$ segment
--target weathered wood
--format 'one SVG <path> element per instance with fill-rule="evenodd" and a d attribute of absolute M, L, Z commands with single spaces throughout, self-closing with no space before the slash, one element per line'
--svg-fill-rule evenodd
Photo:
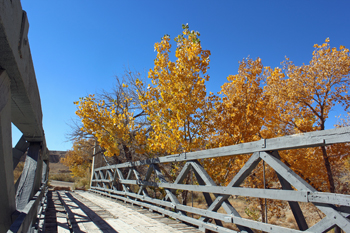
<path fill-rule="evenodd" d="M 41 147 L 40 143 L 34 142 L 30 144 L 29 148 L 24 167 L 22 173 L 20 182 L 17 190 L 16 197 L 16 206 L 17 210 L 21 211 L 27 204 L 34 194 L 38 189 L 38 184 L 41 180 L 42 171 L 40 165 L 43 164 L 39 161 L 41 161 L 40 151 Z"/>
<path fill-rule="evenodd" d="M 20 158 L 24 155 L 27 150 L 29 146 L 29 143 L 26 141 L 24 136 L 22 134 L 22 136 L 17 143 L 15 147 L 15 148 L 12 149 L 13 159 L 13 169 L 15 169 L 20 160 Z"/>
<path fill-rule="evenodd" d="M 300 230 L 307 230 L 308 228 L 305 218 L 297 201 L 288 201 L 290 207 Z M 281 176 L 276 172 L 277 175 L 283 190 L 293 190 L 290 184 Z M 279 154 L 278 151 L 275 151 L 271 153 L 274 156 L 278 159 L 280 160 L 281 159 Z M 307 193 L 308 197 L 308 200 L 310 200 L 309 197 L 309 193 Z M 294 196 L 296 195 L 291 195 Z"/>
<path fill-rule="evenodd" d="M 116 171 L 118 175 L 120 180 L 123 179 L 124 179 L 122 172 L 118 169 L 116 169 Z M 122 185 L 124 193 L 125 192 L 129 192 L 128 187 L 127 189 L 127 185 L 126 187 L 123 183 Z"/>
<path fill-rule="evenodd" d="M 176 190 L 178 189 L 182 190 L 202 192 L 217 194 L 223 194 L 228 197 L 232 195 L 254 197 L 271 199 L 282 200 L 289 200 L 297 202 L 304 202 L 323 203 L 339 205 L 350 206 L 350 199 L 349 195 L 331 193 L 315 192 L 301 191 L 273 189 L 244 188 L 240 187 L 228 187 L 205 185 L 176 184 L 170 183 L 164 183 L 150 182 L 138 180 L 120 180 L 120 183 L 124 184 L 139 185 L 164 188 Z M 103 182 L 109 181 L 108 179 Z"/>
<path fill-rule="evenodd" d="M 269 153 L 264 152 L 259 156 L 266 162 L 278 173 L 287 181 L 298 190 L 313 192 L 317 191 L 310 185 L 295 173 L 288 167 L 278 159 Z M 346 232 L 350 232 L 350 220 L 345 217 L 340 213 L 336 210 L 335 206 L 327 204 L 322 204 L 314 203 L 316 207 L 322 211 L 326 215 L 334 218 L 333 222 L 343 230 Z"/>
<path fill-rule="evenodd" d="M 43 199 L 45 192 L 46 194 L 47 185 L 45 182 L 39 189 L 36 193 L 28 202 L 25 207 L 21 210 L 19 215 L 11 226 L 7 233 L 14 233 L 27 232 L 27 229 L 31 228 L 31 227 L 39 213 L 38 212 L 38 207 L 42 202 L 42 197 Z"/>
<path fill-rule="evenodd" d="M 144 189 L 141 185 L 138 192 L 138 194 L 141 194 L 142 192 L 143 195 L 148 197 L 149 195 L 146 189 Z M 136 180 L 141 180 L 141 178 L 139 172 L 135 169 L 133 168 L 132 170 L 135 176 Z M 148 178 L 148 179 L 147 178 L 147 174 L 146 176 L 145 180 L 146 178 L 148 180 L 150 177 L 150 174 Z M 148 175 L 148 172 L 147 173 Z"/>
<path fill-rule="evenodd" d="M 150 166 L 153 166 L 153 169 L 156 173 L 157 178 L 159 179 L 161 183 L 168 183 L 165 178 L 163 174 L 161 172 L 158 165 L 157 164 L 153 164 Z M 169 189 L 165 189 L 167 195 L 170 199 L 175 208 L 173 209 L 176 209 L 176 206 L 180 203 L 175 194 L 172 193 Z M 185 215 L 185 213 L 183 212 L 179 212 L 179 214 L 181 214 Z"/>
<path fill-rule="evenodd" d="M 335 224 L 334 223 L 330 217 L 325 217 L 316 224 L 311 227 L 307 230 L 304 232 L 327 232 L 333 228 Z"/>
<path fill-rule="evenodd" d="M 227 187 L 238 187 L 250 173 L 257 165 L 260 161 L 259 153 L 255 152 L 246 163 L 236 175 L 228 185 Z M 217 211 L 221 206 L 223 202 L 227 201 L 227 200 L 230 196 L 231 195 L 237 195 L 233 193 L 235 192 L 231 192 L 227 195 L 218 195 L 214 201 L 213 204 L 208 207 L 208 210 L 213 211 Z M 237 211 L 236 213 L 233 213 L 233 215 L 238 217 L 240 216 Z M 221 194 L 225 194 L 223 193 L 221 192 Z"/>
<path fill-rule="evenodd" d="M 185 205 L 177 204 L 177 209 L 185 211 L 194 213 L 199 215 L 203 215 L 207 217 L 212 218 L 218 219 L 222 221 L 228 222 L 232 222 L 238 225 L 250 225 L 254 228 L 268 232 L 275 232 L 277 233 L 282 232 L 291 233 L 300 232 L 299 230 L 295 230 L 269 224 L 258 222 L 251 220 L 246 219 L 210 211 L 203 211 L 202 209 L 194 208 Z M 163 213 L 173 218 L 177 219 L 197 225 L 209 230 L 212 230 L 218 232 L 237 232 L 209 223 L 203 223 L 202 221 L 183 215 L 170 211 L 164 209 L 144 202 L 140 202 L 136 200 L 129 200 L 124 197 L 111 194 L 104 193 L 105 195 L 109 196 L 145 207 L 161 213 Z M 93 192 L 99 193 L 103 193 L 96 190 Z"/>
<path fill-rule="evenodd" d="M 47 178 L 47 165 L 42 171 L 42 159 L 48 160 L 47 151 L 42 124 L 42 114 L 40 98 L 27 36 L 29 25 L 26 12 L 22 10 L 20 0 L 0 0 L 0 90 L 0 188 L 0 197 L 1 201 L 0 208 L 0 232 L 5 232 L 9 227 L 12 222 L 11 218 L 15 219 L 19 213 L 13 213 L 17 205 L 21 211 L 25 211 L 29 203 L 33 202 L 32 198 L 39 189 L 41 185 Z M 21 156 L 26 152 L 28 145 L 27 141 L 33 143 L 39 143 L 42 147 L 42 153 L 39 160 L 35 160 L 35 163 L 27 162 L 19 181 L 15 186 L 13 183 L 13 171 L 8 171 L 14 169 L 17 165 Z M 11 122 L 22 132 L 23 136 L 12 150 L 11 133 Z M 25 217 L 20 214 L 18 218 L 23 217 L 24 225 L 23 231 L 26 232 L 32 228 L 31 224 L 36 219 L 35 215 L 28 214 Z M 17 197 L 15 199 L 15 189 Z M 45 175 L 45 179 L 41 178 Z"/>
<path fill-rule="evenodd" d="M 148 168 L 148 169 L 145 176 L 144 181 L 148 181 L 150 178 L 153 171 L 153 166 L 150 165 Z M 139 190 L 138 193 L 139 194 L 143 193 L 143 194 L 148 196 L 147 190 L 145 189 L 145 185 L 141 185 Z"/>
<path fill-rule="evenodd" d="M 149 164 L 153 164 L 184 161 L 205 159 L 206 158 L 212 158 L 237 155 L 248 154 L 256 152 L 265 152 L 279 150 L 283 150 L 303 148 L 323 146 L 331 145 L 337 143 L 343 143 L 350 142 L 350 127 L 342 127 L 344 128 L 339 128 L 305 133 L 269 139 L 265 139 L 264 148 L 261 141 L 252 142 L 212 149 L 200 151 L 186 153 L 186 157 L 184 154 L 172 155 L 144 160 L 135 162 L 129 162 L 97 168 L 95 169 L 96 171 L 100 170 L 130 167 L 141 166 Z"/>
<path fill-rule="evenodd" d="M 11 123 L 11 98 L 10 81 L 7 75 L 6 71 L 0 70 L 0 201 L 0 232 L 6 232 L 10 226 L 12 222 L 11 215 L 15 210 L 15 197 L 14 199 L 15 192 L 13 172 L 12 146 Z"/>
<path fill-rule="evenodd" d="M 92 232 L 93 228 L 88 229 L 84 224 L 89 223 L 91 226 L 91 221 L 93 221 L 98 229 L 95 231 L 110 232 L 117 232 L 121 233 L 138 232 L 150 233 L 159 232 L 175 232 L 179 233 L 186 229 L 189 232 L 198 232 L 196 229 L 185 224 L 180 224 L 172 220 L 168 220 L 166 224 L 157 217 L 160 215 L 136 208 L 134 208 L 126 204 L 118 202 L 86 192 L 60 192 L 61 195 L 67 197 L 63 200 L 67 201 L 67 208 L 69 208 L 76 213 L 73 217 L 77 219 L 74 223 L 78 225 L 81 231 L 83 225 L 88 232 Z M 81 210 L 71 209 L 78 206 Z M 80 214 L 78 219 L 78 210 Z M 129 199 L 128 199 L 128 201 L 134 201 Z M 74 229 L 78 230 L 77 227 Z"/>
<path fill-rule="evenodd" d="M 198 161 L 193 161 L 195 162 L 191 162 L 191 164 L 194 169 L 196 177 L 199 182 L 200 185 L 205 185 L 210 186 L 211 190 L 212 188 L 216 187 L 214 180 L 210 177 L 202 166 Z M 234 216 L 237 217 L 241 218 L 240 214 L 239 214 L 233 206 L 226 200 L 224 200 L 221 205 L 225 209 L 226 213 Z M 252 233 L 254 232 L 250 229 L 244 226 L 237 225 L 237 226 L 241 232 L 247 232 Z M 206 200 L 209 207 L 210 206 L 214 203 L 213 202 L 208 192 L 207 194 Z M 217 225 L 222 226 L 222 223 L 220 222 L 215 221 Z M 206 218 L 202 218 L 199 219 L 206 222 Z M 219 198 L 217 194 L 215 194 L 215 198 Z M 203 192 L 204 195 L 207 192 Z M 222 192 L 218 193 L 222 195 Z"/>
<path fill-rule="evenodd" d="M 29 46 L 28 38 L 27 34 L 28 34 L 29 25 L 26 13 L 22 9 L 20 0 L 14 0 L 10 1 L 2 0 L 0 2 L 1 7 L 0 10 L 0 46 L 1 50 L 0 61 L 0 67 L 6 70 L 11 81 L 12 102 L 11 109 L 12 121 L 23 134 L 27 141 L 43 141 L 44 137 L 42 126 L 42 113 L 39 93 Z"/>
<path fill-rule="evenodd" d="M 190 162 L 192 161 L 187 161 L 187 162 L 182 169 L 174 182 L 174 184 L 179 184 L 183 183 L 184 180 L 190 171 L 191 169 L 191 164 Z"/>
<path fill-rule="evenodd" d="M 48 181 L 49 166 L 48 167 L 49 161 L 47 160 L 43 160 L 42 171 L 42 176 L 41 176 L 42 178 L 41 183 L 44 183 L 47 179 Z"/>
<path fill-rule="evenodd" d="M 48 191 L 47 198 L 47 207 L 45 213 L 45 223 L 43 227 L 43 232 L 54 233 L 55 232 L 69 233 L 70 231 L 70 223 L 68 223 L 67 214 L 60 200 L 56 191 Z"/>
<path fill-rule="evenodd" d="M 300 208 L 298 202 L 311 202 L 326 215 L 326 219 L 315 224 L 312 228 L 318 231 L 324 232 L 333 226 L 338 226 L 346 232 L 349 232 L 350 222 L 348 218 L 350 214 L 350 195 L 318 192 L 310 185 L 280 161 L 277 150 L 272 153 L 272 147 L 281 150 L 292 148 L 304 148 L 343 142 L 349 140 L 350 127 L 345 129 L 339 129 L 290 136 L 256 142 L 209 150 L 169 156 L 141 161 L 107 166 L 95 169 L 100 173 L 106 172 L 114 168 L 129 168 L 129 174 L 139 166 L 150 165 L 145 179 L 141 180 L 139 174 L 135 172 L 135 179 L 131 179 L 130 175 L 125 179 L 121 176 L 118 182 L 124 185 L 137 185 L 141 187 L 139 193 L 126 192 L 104 188 L 97 185 L 90 187 L 93 191 L 143 207 L 147 208 L 152 211 L 157 211 L 170 217 L 196 225 L 203 231 L 208 230 L 218 232 L 236 232 L 222 227 L 221 221 L 233 223 L 243 232 L 253 232 L 252 229 L 268 232 L 301 232 L 301 231 L 259 222 L 242 218 L 227 199 L 232 195 L 236 195 L 288 201 L 300 229 L 310 232 Z M 253 153 L 249 160 L 226 187 L 217 186 L 199 162 L 193 158 L 210 158 L 231 155 L 246 154 Z M 259 163 L 262 158 L 267 165 L 275 170 L 282 184 L 282 189 L 263 189 L 239 187 L 246 178 Z M 196 208 L 180 204 L 174 194 L 176 190 L 184 190 L 202 192 L 209 206 L 206 210 Z M 187 161 L 174 183 L 168 183 L 158 167 L 158 163 L 173 162 Z M 167 194 L 164 199 L 160 200 L 141 194 L 146 187 L 155 187 L 164 188 Z M 192 168 L 199 185 L 182 184 L 184 180 Z M 105 178 L 101 176 L 92 180 L 95 184 L 111 182 L 111 177 Z M 149 182 L 150 175 L 154 170 L 160 182 Z M 202 216 L 200 219 L 192 219 L 184 213 L 191 213 Z M 221 206 L 228 213 L 224 214 L 216 212 Z M 212 201 L 209 193 L 213 193 L 216 199 Z M 205 221 L 210 219 L 214 220 L 216 225 Z M 295 187 L 298 190 L 293 190 L 291 186 Z M 333 205 L 342 205 L 337 208 Z M 168 211 L 173 208 L 174 212 Z"/>

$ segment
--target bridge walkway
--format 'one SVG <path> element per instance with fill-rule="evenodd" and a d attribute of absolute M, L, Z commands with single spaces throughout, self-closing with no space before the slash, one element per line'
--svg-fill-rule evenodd
<path fill-rule="evenodd" d="M 160 214 L 125 203 L 121 201 L 88 192 L 80 191 L 49 191 L 47 201 L 48 205 L 45 216 L 45 222 L 44 231 L 49 233 L 56 232 L 62 233 L 71 232 L 83 232 L 126 233 L 160 233 L 168 232 L 181 233 L 179 232 L 194 233 L 201 232 L 197 228 L 165 217 Z"/>

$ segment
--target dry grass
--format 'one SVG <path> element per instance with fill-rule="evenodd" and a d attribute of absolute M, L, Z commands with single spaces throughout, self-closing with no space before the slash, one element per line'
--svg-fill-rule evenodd
<path fill-rule="evenodd" d="M 50 163 L 49 164 L 49 181 L 54 180 L 68 182 L 73 182 L 75 183 L 73 188 L 76 189 L 86 190 L 89 188 L 90 184 L 90 173 L 86 174 L 86 176 L 82 178 L 74 177 L 72 176 L 70 171 L 68 167 L 59 162 L 56 163 L 52 162 Z M 24 166 L 24 162 L 19 162 L 17 166 L 14 170 L 13 172 L 14 176 L 14 184 L 17 181 L 22 173 Z M 51 187 L 56 190 L 60 190 L 62 188 L 60 187 Z"/>
<path fill-rule="evenodd" d="M 49 180 L 53 180 L 69 182 L 74 182 L 74 184 L 73 189 L 86 190 L 89 188 L 90 184 L 90 173 L 87 173 L 85 177 L 79 178 L 81 177 L 73 177 L 68 167 L 59 162 L 57 163 L 50 163 L 49 166 L 50 167 Z"/>
<path fill-rule="evenodd" d="M 84 177 L 82 178 L 77 178 L 73 187 L 74 190 L 88 190 L 90 186 L 90 177 Z"/>
<path fill-rule="evenodd" d="M 232 205 L 243 218 L 251 219 L 257 221 L 261 221 L 260 208 L 253 205 L 253 202 L 249 201 L 249 198 L 241 197 L 234 198 L 230 196 L 229 201 Z M 280 215 L 273 215 L 269 211 L 268 218 L 268 223 L 292 229 L 298 229 L 298 227 L 291 210 L 287 203 L 282 210 Z M 313 204 L 309 203 L 299 203 L 303 213 L 304 213 L 308 226 L 311 227 L 326 216 L 316 208 Z M 193 206 L 197 208 L 204 209 L 209 208 L 202 193 L 194 192 L 193 195 Z M 238 228 L 233 224 L 227 223 L 223 223 L 223 226 L 230 229 L 238 231 Z M 192 206 L 191 196 L 191 192 L 189 192 L 188 197 L 188 201 L 187 205 Z M 222 213 L 226 213 L 222 206 L 217 212 Z M 193 217 L 197 219 L 201 216 L 194 214 L 193 213 Z M 212 199 L 215 200 L 214 195 L 211 194 Z M 333 230 L 330 230 L 329 233 L 333 232 Z M 191 212 L 188 216 L 192 216 Z M 260 232 L 259 230 L 254 232 Z"/>
<path fill-rule="evenodd" d="M 50 173 L 54 174 L 61 173 L 70 173 L 69 168 L 61 163 L 57 162 L 59 163 L 49 163 L 49 165 Z"/>
<path fill-rule="evenodd" d="M 13 172 L 14 176 L 14 182 L 15 184 L 21 175 L 24 167 L 24 162 L 19 162 L 17 166 L 16 167 Z"/>
<path fill-rule="evenodd" d="M 75 180 L 72 176 L 70 172 L 68 167 L 58 162 L 59 163 L 49 163 L 49 180 L 53 180 L 69 182 L 74 182 Z"/>
<path fill-rule="evenodd" d="M 66 182 L 75 182 L 76 180 L 76 178 L 73 178 L 70 173 L 55 173 L 57 174 L 50 173 L 49 176 L 49 180 L 65 181 Z"/>

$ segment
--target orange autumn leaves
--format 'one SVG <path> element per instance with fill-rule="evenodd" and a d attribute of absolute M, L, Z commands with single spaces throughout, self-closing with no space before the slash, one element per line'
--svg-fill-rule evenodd
<path fill-rule="evenodd" d="M 330 47 L 328 38 L 323 45 L 315 45 L 315 50 L 309 65 L 297 66 L 287 58 L 283 63 L 281 68 L 264 67 L 260 58 L 255 59 L 247 58 L 242 60 L 237 74 L 228 76 L 228 82 L 223 84 L 219 95 L 207 94 L 206 83 L 210 78 L 208 74 L 210 51 L 202 48 L 199 32 L 190 31 L 187 25 L 183 25 L 183 33 L 176 37 L 175 61 L 170 60 L 172 46 L 169 36 L 165 36 L 154 46 L 157 53 L 153 68 L 148 73 L 150 84 L 137 79 L 134 86 L 145 89 L 144 93 L 138 90 L 138 97 L 126 97 L 125 101 L 129 103 L 137 99 L 149 122 L 147 126 L 138 124 L 134 117 L 136 114 L 128 104 L 122 106 L 118 103 L 105 103 L 90 96 L 83 98 L 76 102 L 78 106 L 77 115 L 82 119 L 83 131 L 95 137 L 107 156 L 118 155 L 120 145 L 138 148 L 135 153 L 157 156 L 187 152 L 230 145 L 290 134 L 324 129 L 324 124 L 332 107 L 337 104 L 342 104 L 347 110 L 350 99 L 348 95 L 350 64 L 349 50 L 342 46 L 338 49 Z M 309 151 L 297 152 L 289 151 L 281 154 L 282 158 L 296 171 L 303 171 L 306 165 L 298 162 L 306 161 L 321 164 L 312 168 L 308 174 L 310 182 L 321 189 L 327 186 L 327 177 L 323 176 L 316 179 L 324 169 L 322 165 L 323 158 L 315 148 Z M 220 183 L 226 183 L 233 174 L 243 165 L 248 157 L 220 158 L 204 162 L 208 172 Z M 121 110 L 115 111 L 118 106 Z"/>

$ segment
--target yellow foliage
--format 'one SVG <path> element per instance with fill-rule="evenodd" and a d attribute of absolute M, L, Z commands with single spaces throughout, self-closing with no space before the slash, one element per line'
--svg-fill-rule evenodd
<path fill-rule="evenodd" d="M 170 38 L 167 34 L 154 47 L 157 53 L 153 68 L 147 73 L 151 84 L 145 84 L 140 79 L 135 79 L 133 85 L 146 91 L 137 91 L 137 95 L 130 96 L 126 90 L 122 92 L 122 101 L 112 102 L 97 100 L 92 94 L 74 103 L 78 105 L 77 115 L 82 119 L 83 126 L 81 130 L 95 137 L 107 156 L 119 155 L 121 145 L 128 147 L 136 145 L 136 153 L 156 156 L 187 152 L 208 148 L 225 146 L 280 136 L 325 129 L 325 122 L 332 107 L 341 103 L 346 111 L 350 105 L 350 96 L 348 96 L 350 64 L 349 50 L 341 45 L 339 49 L 330 47 L 328 37 L 322 45 L 315 44 L 312 60 L 307 64 L 297 66 L 288 57 L 282 63 L 282 68 L 263 67 L 260 57 L 256 59 L 246 58 L 240 62 L 238 73 L 227 77 L 228 81 L 221 86 L 220 97 L 209 93 L 208 97 L 205 84 L 209 79 L 208 75 L 210 51 L 202 48 L 198 32 L 190 31 L 187 25 L 183 25 L 183 32 L 176 37 L 175 61 L 170 61 L 171 47 Z M 330 165 L 340 166 L 339 161 L 343 161 L 346 145 L 337 148 L 333 146 L 325 148 L 313 148 L 280 152 L 283 161 L 317 189 L 325 191 L 332 186 Z M 219 184 L 227 184 L 245 163 L 250 156 L 243 155 L 229 158 L 215 158 L 202 161 L 208 172 Z M 262 187 L 262 164 L 259 164 L 250 177 L 246 179 L 245 185 L 252 187 Z M 147 117 L 150 128 L 136 122 L 131 106 L 140 104 Z M 271 187 L 276 181 L 277 177 L 274 171 L 266 165 L 266 174 L 267 186 Z M 131 83 L 121 83 L 120 88 L 128 89 Z"/>
<path fill-rule="evenodd" d="M 336 48 L 330 48 L 328 37 L 325 42 L 321 45 L 316 44 L 311 61 L 306 65 L 297 66 L 291 60 L 287 59 L 282 63 L 284 72 L 280 69 L 268 69 L 267 84 L 265 87 L 266 93 L 271 96 L 271 104 L 276 107 L 275 124 L 284 124 L 288 126 L 290 133 L 306 132 L 325 129 L 325 123 L 329 113 L 333 106 L 340 103 L 346 111 L 350 105 L 350 96 L 348 95 L 350 67 L 350 61 L 349 50 L 342 45 L 339 50 Z M 322 190 L 327 190 L 324 185 L 325 181 L 331 192 L 335 192 L 335 187 L 333 173 L 331 167 L 332 160 L 326 148 L 323 147 L 321 152 L 319 149 L 311 149 L 306 153 L 297 154 L 290 157 L 289 161 L 298 161 L 295 165 L 291 165 L 293 169 L 306 172 L 309 180 L 316 178 L 323 181 L 313 181 L 315 188 Z M 314 169 L 305 169 L 304 165 L 302 161 L 308 157 L 312 159 L 304 161 L 311 165 L 318 164 Z M 324 168 L 323 173 L 317 173 Z"/>
<path fill-rule="evenodd" d="M 349 78 L 350 64 L 349 50 L 342 45 L 338 51 L 336 48 L 330 48 L 328 37 L 323 45 L 315 45 L 315 49 L 311 60 L 308 65 L 297 66 L 291 61 L 287 59 L 283 62 L 284 74 L 281 69 L 268 69 L 269 73 L 267 80 L 266 90 L 273 98 L 280 116 L 280 122 L 287 122 L 299 132 L 306 132 L 316 130 L 325 130 L 325 122 L 328 117 L 330 109 L 336 104 L 342 104 L 347 111 L 350 103 L 350 97 L 347 92 L 350 82 Z M 309 124 L 312 120 L 318 125 Z"/>
<path fill-rule="evenodd" d="M 263 94 L 262 82 L 263 80 L 263 66 L 260 59 L 253 60 L 249 58 L 241 60 L 237 75 L 231 75 L 227 77 L 228 82 L 221 86 L 221 91 L 220 93 L 223 97 L 219 100 L 215 102 L 216 109 L 215 124 L 216 131 L 212 141 L 214 147 L 226 146 L 246 142 L 258 140 L 262 137 L 259 134 L 266 118 L 269 114 L 267 107 L 266 99 Z"/>
<path fill-rule="evenodd" d="M 155 153 L 168 154 L 186 152 L 203 148 L 205 135 L 208 128 L 209 121 L 207 115 L 210 108 L 210 103 L 206 97 L 206 93 L 205 82 L 209 80 L 209 76 L 206 73 L 208 68 L 210 51 L 202 49 L 198 32 L 189 31 L 187 25 L 183 27 L 183 34 L 175 38 L 177 45 L 175 54 L 176 58 L 175 62 L 170 61 L 169 57 L 171 45 L 169 36 L 164 36 L 161 41 L 154 46 L 157 52 L 157 56 L 154 62 L 154 68 L 149 71 L 148 76 L 152 83 L 148 89 L 144 96 L 140 96 L 143 108 L 148 115 L 148 118 L 151 123 L 152 129 L 147 140 L 150 152 Z"/>
<path fill-rule="evenodd" d="M 75 141 L 73 144 L 73 148 L 66 153 L 65 157 L 61 158 L 60 162 L 65 165 L 68 166 L 74 178 L 75 177 L 85 177 L 87 172 L 91 166 L 93 151 L 94 142 L 92 140 L 88 140 L 80 139 L 82 140 Z"/>
<path fill-rule="evenodd" d="M 131 132 L 136 131 L 136 138 L 142 145 L 142 141 L 145 141 L 145 136 L 144 131 L 139 125 L 135 123 L 133 115 L 134 113 L 128 109 L 130 98 L 125 98 L 124 102 L 126 106 L 121 106 L 117 103 L 112 102 L 107 105 L 103 100 L 98 100 L 92 95 L 87 96 L 89 97 L 82 98 L 77 103 L 79 109 L 75 112 L 81 119 L 84 127 L 81 130 L 95 137 L 101 147 L 105 149 L 105 155 L 111 157 L 114 155 L 120 155 L 119 145 L 129 145 L 134 138 L 131 136 Z M 117 111 L 115 110 L 121 107 L 121 111 Z M 125 83 L 122 87 L 126 87 Z"/>

